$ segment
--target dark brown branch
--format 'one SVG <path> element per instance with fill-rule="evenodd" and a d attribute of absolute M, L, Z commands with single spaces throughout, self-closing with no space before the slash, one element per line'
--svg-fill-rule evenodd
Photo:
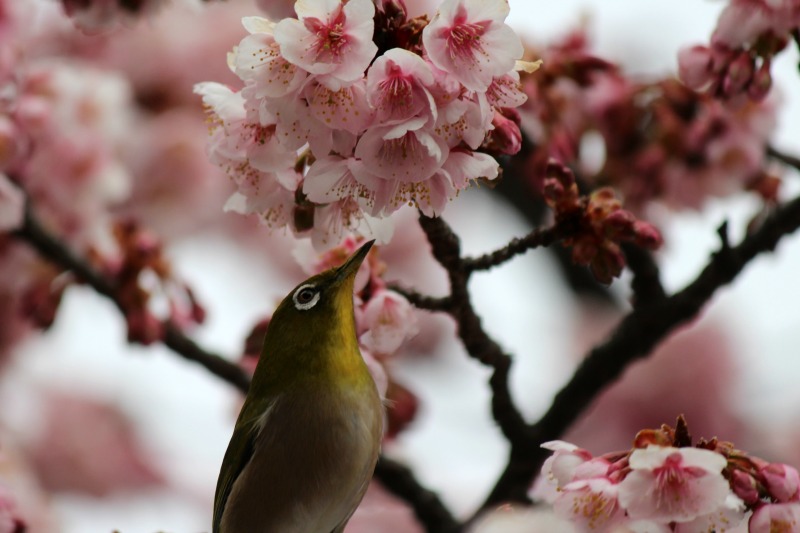
<path fill-rule="evenodd" d="M 512 360 L 492 338 L 483 329 L 480 318 L 475 311 L 471 303 L 468 288 L 469 273 L 460 255 L 460 244 L 458 238 L 444 220 L 420 215 L 420 224 L 427 236 L 432 248 L 433 255 L 447 270 L 450 283 L 450 307 L 446 310 L 456 321 L 458 334 L 470 356 L 493 369 L 489 382 L 492 393 L 492 415 L 503 433 L 513 447 L 518 443 L 526 440 L 527 424 L 512 399 L 509 384 L 509 377 Z"/>
<path fill-rule="evenodd" d="M 431 311 L 445 311 L 450 308 L 451 302 L 449 297 L 435 297 L 422 294 L 416 291 L 393 284 L 390 289 L 402 295 L 413 305 L 419 309 Z"/>
<path fill-rule="evenodd" d="M 446 533 L 456 533 L 461 531 L 461 526 L 433 492 L 420 486 L 409 468 L 383 456 L 379 460 L 374 473 L 383 486 L 393 494 L 409 504 L 412 508 L 419 522 L 425 526 L 427 532 Z"/>
<path fill-rule="evenodd" d="M 86 283 L 99 293 L 110 299 L 124 312 L 115 285 L 73 252 L 62 242 L 43 227 L 36 217 L 28 202 L 26 206 L 23 224 L 13 235 L 17 238 L 26 242 L 36 250 L 43 258 L 60 267 L 75 274 L 79 281 Z M 198 363 L 214 374 L 245 392 L 249 384 L 249 378 L 239 367 L 223 358 L 202 349 L 172 324 L 164 323 L 165 336 L 162 342 L 186 359 Z"/>
<path fill-rule="evenodd" d="M 631 285 L 633 292 L 633 303 L 634 307 L 652 303 L 663 299 L 666 295 L 665 291 L 661 282 L 659 268 L 650 252 L 632 243 L 623 243 L 622 248 L 625 254 L 627 266 L 633 274 L 633 279 Z"/>
<path fill-rule="evenodd" d="M 512 239 L 509 244 L 495 251 L 473 258 L 463 258 L 463 266 L 467 273 L 483 270 L 487 270 L 503 263 L 518 255 L 522 254 L 532 249 L 543 246 L 549 246 L 563 237 L 563 230 L 557 226 L 541 230 L 536 228 L 524 237 Z"/>
<path fill-rule="evenodd" d="M 800 158 L 780 151 L 775 148 L 771 146 L 767 146 L 767 155 L 779 161 L 800 171 Z"/>
<path fill-rule="evenodd" d="M 695 318 L 718 289 L 732 282 L 750 261 L 761 253 L 773 250 L 782 237 L 795 231 L 800 227 L 800 197 L 773 211 L 760 227 L 744 239 L 738 246 L 732 247 L 727 243 L 724 225 L 720 230 L 722 245 L 696 279 L 682 290 L 669 297 L 650 303 L 644 303 L 625 317 L 608 339 L 590 351 L 570 380 L 556 396 L 549 410 L 531 429 L 529 446 L 520 450 L 511 460 L 481 508 L 487 509 L 525 493 L 549 452 L 538 447 L 541 443 L 559 438 L 590 404 L 601 390 L 617 379 L 625 368 L 632 362 L 647 355 L 654 347 L 679 326 Z"/>

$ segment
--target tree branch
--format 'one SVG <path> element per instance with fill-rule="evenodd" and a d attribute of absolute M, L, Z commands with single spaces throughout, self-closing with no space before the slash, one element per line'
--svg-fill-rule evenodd
<path fill-rule="evenodd" d="M 382 485 L 392 493 L 406 502 L 411 506 L 419 522 L 424 525 L 428 532 L 445 533 L 458 533 L 462 527 L 441 502 L 435 493 L 420 486 L 409 468 L 381 455 L 376 467 L 375 474 L 380 480 Z"/>
<path fill-rule="evenodd" d="M 451 293 L 449 299 L 450 305 L 445 311 L 456 320 L 458 334 L 470 356 L 493 369 L 489 382 L 492 393 L 492 415 L 503 433 L 513 447 L 520 442 L 524 442 L 527 424 L 513 401 L 509 386 L 509 376 L 512 359 L 483 329 L 480 318 L 472 306 L 467 285 L 470 273 L 460 255 L 460 241 L 447 223 L 442 218 L 430 218 L 421 214 L 419 218 L 420 224 L 430 243 L 434 257 L 444 266 L 448 273 Z"/>
<path fill-rule="evenodd" d="M 545 229 L 534 229 L 527 236 L 512 239 L 509 244 L 497 250 L 475 258 L 463 258 L 463 267 L 467 273 L 471 273 L 475 271 L 487 270 L 503 263 L 511 259 L 517 255 L 522 254 L 534 248 L 544 246 L 548 246 L 563 238 L 563 229 L 557 226 Z"/>
<path fill-rule="evenodd" d="M 771 146 L 767 146 L 766 153 L 772 158 L 777 160 L 800 171 L 800 159 L 796 156 L 784 153 Z"/>
<path fill-rule="evenodd" d="M 631 285 L 634 294 L 633 303 L 634 307 L 659 301 L 667 296 L 661 282 L 659 268 L 650 252 L 632 243 L 622 243 L 622 248 L 626 257 L 627 266 L 633 274 L 633 279 Z"/>
<path fill-rule="evenodd" d="M 559 438 L 590 404 L 601 390 L 617 379 L 628 364 L 647 355 L 654 347 L 679 326 L 695 318 L 718 289 L 732 282 L 750 261 L 761 253 L 774 250 L 781 237 L 797 230 L 800 225 L 800 197 L 775 210 L 761 226 L 743 240 L 738 246 L 732 247 L 727 243 L 723 226 L 720 230 L 722 245 L 696 279 L 682 290 L 670 296 L 654 302 L 644 302 L 625 317 L 607 340 L 590 351 L 569 381 L 556 396 L 550 408 L 540 420 L 530 427 L 528 447 L 520 450 L 511 460 L 483 505 L 484 510 L 506 501 L 527 490 L 549 452 L 540 448 L 541 443 Z"/>
<path fill-rule="evenodd" d="M 13 233 L 14 237 L 26 242 L 36 250 L 43 258 L 60 267 L 75 274 L 79 281 L 86 283 L 99 293 L 113 301 L 120 310 L 124 311 L 116 286 L 71 250 L 55 236 L 46 230 L 33 213 L 30 202 L 26 202 L 23 225 Z M 203 350 L 187 337 L 173 324 L 165 322 L 163 343 L 186 359 L 202 365 L 213 374 L 230 383 L 245 393 L 249 385 L 249 378 L 238 366 L 217 355 Z"/>

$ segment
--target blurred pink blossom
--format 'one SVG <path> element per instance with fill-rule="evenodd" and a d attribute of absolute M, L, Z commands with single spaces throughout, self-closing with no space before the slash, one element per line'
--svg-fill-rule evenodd
<path fill-rule="evenodd" d="M 53 392 L 47 399 L 46 414 L 43 430 L 29 448 L 43 484 L 49 489 L 55 491 L 76 491 L 98 496 L 106 495 L 118 490 L 139 488 L 162 484 L 164 479 L 138 442 L 135 428 L 127 417 L 114 406 L 85 398 Z"/>
<path fill-rule="evenodd" d="M 794 532 L 800 530 L 800 503 L 794 502 L 786 503 L 764 504 L 755 510 L 749 521 L 749 533 Z"/>
<path fill-rule="evenodd" d="M 417 333 L 418 329 L 413 307 L 402 295 L 390 290 L 379 290 L 371 296 L 363 311 L 361 327 L 365 330 L 359 339 L 362 344 L 374 353 L 385 355 L 396 352 L 404 341 Z"/>
<path fill-rule="evenodd" d="M 779 502 L 795 502 L 800 501 L 800 475 L 797 470 L 793 466 L 777 463 L 771 463 L 760 470 L 759 473 L 769 494 Z"/>

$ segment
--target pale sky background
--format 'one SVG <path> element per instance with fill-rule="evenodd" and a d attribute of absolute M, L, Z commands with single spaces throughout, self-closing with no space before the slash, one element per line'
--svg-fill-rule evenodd
<path fill-rule="evenodd" d="M 159 347 L 143 348 L 125 345 L 124 324 L 111 304 L 85 289 L 70 289 L 55 327 L 43 337 L 26 342 L 19 357 L 14 383 L 4 385 L 7 396 L 24 395 L 31 384 L 78 389 L 101 398 L 114 399 L 144 429 L 145 444 L 168 473 L 172 486 L 154 493 L 116 496 L 100 501 L 82 496 L 58 496 L 54 502 L 64 533 L 106 533 L 116 528 L 123 533 L 186 533 L 208 531 L 214 484 L 234 420 L 237 396 L 229 386 Z M 456 347 L 440 358 L 397 361 L 395 373 L 413 385 L 425 407 L 416 424 L 388 452 L 414 466 L 422 482 L 439 491 L 450 507 L 463 514 L 481 501 L 505 461 L 505 444 L 490 422 L 485 370 L 466 360 Z M 800 370 L 796 350 L 800 319 L 796 311 L 800 237 L 786 238 L 776 254 L 760 258 L 729 288 L 718 293 L 703 319 L 727 323 L 742 353 L 760 360 L 741 392 L 747 411 L 795 421 L 800 411 Z M 568 339 L 576 310 L 565 289 L 546 280 L 555 273 L 545 254 L 530 254 L 506 266 L 477 276 L 472 284 L 476 306 L 485 319 L 487 329 L 511 352 L 519 354 L 514 376 L 515 393 L 528 417 L 541 413 L 569 372 Z M 585 15 L 599 55 L 615 60 L 643 76 L 675 72 L 678 47 L 707 41 L 723 2 L 700 0 L 613 0 L 540 2 L 529 0 L 511 0 L 511 25 L 533 42 L 543 43 L 561 34 Z M 226 354 L 237 354 L 246 331 L 292 286 L 280 271 L 214 233 L 184 240 L 169 253 L 212 314 L 196 336 L 202 344 Z M 665 284 L 673 291 L 693 279 L 716 245 L 715 228 L 727 218 L 736 240 L 756 204 L 748 199 L 714 202 L 706 212 L 677 216 L 663 227 L 667 244 L 660 256 Z M 479 192 L 462 196 L 446 215 L 463 237 L 467 253 L 485 252 L 526 231 L 525 224 L 507 207 Z M 798 53 L 790 46 L 773 68 L 785 102 L 775 139 L 777 146 L 800 155 L 800 85 L 797 74 Z M 28 392 L 28 401 L 4 416 L 22 425 L 29 409 L 35 410 L 36 398 Z M 787 180 L 786 192 L 799 192 L 796 175 Z M 536 353 L 531 352 L 531 335 L 535 335 Z"/>

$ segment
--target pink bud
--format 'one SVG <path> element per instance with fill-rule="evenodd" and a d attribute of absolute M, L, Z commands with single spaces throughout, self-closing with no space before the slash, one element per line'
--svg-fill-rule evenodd
<path fill-rule="evenodd" d="M 639 246 L 650 250 L 654 250 L 660 247 L 663 243 L 663 238 L 658 229 L 649 223 L 642 221 L 635 221 L 633 230 L 635 235 L 634 243 Z"/>
<path fill-rule="evenodd" d="M 748 95 L 754 100 L 762 100 L 770 92 L 772 81 L 770 70 L 770 60 L 765 60 L 754 76 L 752 81 L 748 87 Z"/>
<path fill-rule="evenodd" d="M 796 501 L 800 500 L 800 495 L 798 491 L 800 488 L 800 476 L 795 468 L 788 465 L 777 463 L 772 463 L 761 469 L 759 473 L 763 480 L 764 484 L 771 496 L 780 502 Z"/>
<path fill-rule="evenodd" d="M 756 503 L 759 499 L 757 483 L 753 476 L 741 470 L 733 470 L 732 472 L 730 481 L 733 492 L 747 504 L 751 505 Z"/>
<path fill-rule="evenodd" d="M 712 81 L 713 75 L 711 71 L 711 51 L 706 46 L 695 46 L 687 48 L 680 49 L 678 56 L 679 76 L 685 85 L 695 90 L 700 90 L 706 87 Z"/>
<path fill-rule="evenodd" d="M 722 84 L 722 90 L 726 97 L 730 97 L 739 93 L 746 87 L 753 77 L 755 68 L 754 61 L 747 52 L 741 52 L 729 66 L 727 74 Z"/>
<path fill-rule="evenodd" d="M 504 108 L 495 112 L 492 123 L 494 128 L 490 133 L 486 144 L 488 149 L 499 154 L 509 155 L 513 155 L 520 151 L 522 140 L 522 136 L 519 128 L 520 116 L 516 109 L 508 108 Z"/>

